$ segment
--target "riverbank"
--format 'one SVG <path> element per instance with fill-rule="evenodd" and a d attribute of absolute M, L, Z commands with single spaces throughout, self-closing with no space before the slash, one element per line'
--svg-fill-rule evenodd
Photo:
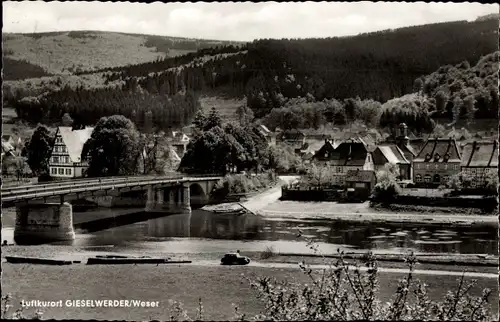
<path fill-rule="evenodd" d="M 45 318 L 54 319 L 144 320 L 170 320 L 170 299 L 184 303 L 184 308 L 195 317 L 199 298 L 203 301 L 204 312 L 202 320 L 228 320 L 234 317 L 233 303 L 238 306 L 240 312 L 247 314 L 247 318 L 259 313 L 264 309 L 264 303 L 257 298 L 257 294 L 250 286 L 247 277 L 253 280 L 258 276 L 274 277 L 280 280 L 295 281 L 305 283 L 311 280 L 297 268 L 246 266 L 207 266 L 187 264 L 177 265 L 95 265 L 89 266 L 81 264 L 62 267 L 3 263 L 3 292 L 12 294 L 13 300 L 13 311 L 18 308 L 20 300 L 64 301 L 77 299 L 90 300 L 124 300 L 159 301 L 159 307 L 139 308 L 105 308 L 61 307 L 43 309 Z M 415 277 L 429 284 L 429 294 L 432 299 L 442 299 L 448 290 L 455 289 L 457 276 L 416 274 Z M 398 278 L 404 278 L 404 273 L 385 272 L 381 271 L 379 275 L 380 290 L 378 295 L 382 301 L 388 301 L 396 290 Z M 498 288 L 491 278 L 478 278 L 478 283 L 471 293 L 478 296 L 483 288 L 490 287 Z M 491 298 L 492 312 L 496 312 L 498 307 L 498 290 L 494 289 Z"/>
<path fill-rule="evenodd" d="M 369 203 L 348 203 L 326 202 L 308 202 L 286 201 L 280 201 L 272 204 L 259 210 L 258 214 L 264 217 L 268 220 L 277 219 L 287 219 L 308 220 L 321 219 L 336 220 L 355 223 L 363 222 L 372 223 L 388 223 L 401 224 L 410 223 L 422 225 L 446 225 L 465 226 L 478 225 L 483 226 L 498 227 L 498 215 L 461 215 L 446 213 L 421 213 L 380 211 L 370 208 Z"/>

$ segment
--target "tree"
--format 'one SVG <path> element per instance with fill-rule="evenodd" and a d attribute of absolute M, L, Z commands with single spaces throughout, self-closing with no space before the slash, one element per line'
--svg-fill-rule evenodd
<path fill-rule="evenodd" d="M 463 103 L 459 96 L 456 96 L 453 101 L 453 107 L 452 112 L 453 120 L 453 124 L 457 124 L 460 118 L 461 111 Z"/>
<path fill-rule="evenodd" d="M 333 171 L 331 167 L 327 165 L 325 166 L 318 166 L 313 163 L 309 169 L 305 178 L 306 183 L 309 185 L 317 186 L 318 188 L 328 184 L 333 181 Z"/>
<path fill-rule="evenodd" d="M 250 124 L 253 120 L 254 118 L 254 114 L 252 110 L 246 105 L 241 105 L 237 108 L 236 112 L 239 122 L 241 126 L 246 126 Z"/>
<path fill-rule="evenodd" d="M 143 134 L 140 138 L 140 145 L 142 164 L 142 170 L 143 174 L 165 174 L 169 166 L 169 162 L 171 155 L 169 146 L 165 135 L 151 134 Z"/>
<path fill-rule="evenodd" d="M 467 117 L 467 123 L 469 127 L 472 123 L 475 117 L 475 114 L 477 110 L 475 107 L 475 103 L 476 103 L 474 96 L 470 95 L 464 99 L 463 104 L 466 111 Z"/>
<path fill-rule="evenodd" d="M 448 98 L 446 94 L 442 91 L 440 91 L 436 94 L 435 98 L 436 104 L 436 109 L 439 114 L 441 114 L 445 113 L 446 109 L 446 106 L 448 102 Z"/>
<path fill-rule="evenodd" d="M 71 126 L 73 124 L 73 120 L 69 114 L 67 113 L 65 113 L 62 118 L 62 122 L 63 126 Z"/>
<path fill-rule="evenodd" d="M 423 89 L 423 86 L 424 84 L 421 78 L 417 78 L 414 82 L 414 91 L 417 92 L 418 96 L 419 94 L 420 96 Z"/>
<path fill-rule="evenodd" d="M 496 171 L 490 171 L 485 177 L 485 186 L 486 190 L 489 195 L 496 195 L 498 194 L 499 184 L 499 179 L 498 172 Z"/>
<path fill-rule="evenodd" d="M 385 203 L 390 203 L 395 197 L 401 193 L 401 189 L 397 183 L 397 179 L 399 176 L 399 167 L 395 164 L 386 163 L 381 171 L 380 169 L 376 174 L 377 179 L 377 183 L 374 188 L 373 194 L 374 196 L 374 200 L 379 201 Z"/>
<path fill-rule="evenodd" d="M 43 174 L 48 174 L 48 163 L 53 145 L 54 139 L 47 127 L 41 125 L 37 127 L 32 136 L 26 143 L 22 153 L 27 159 L 27 163 L 35 176 L 39 176 Z"/>
<path fill-rule="evenodd" d="M 210 112 L 206 120 L 204 130 L 207 131 L 215 127 L 217 127 L 221 128 L 222 126 L 222 120 L 217 109 L 215 107 L 212 107 Z"/>
<path fill-rule="evenodd" d="M 225 174 L 235 168 L 244 161 L 244 149 L 231 134 L 226 134 L 222 128 L 215 126 L 209 130 L 201 133 L 189 143 L 187 150 L 180 163 L 179 170 L 188 173 L 220 173 Z"/>
<path fill-rule="evenodd" d="M 193 122 L 193 124 L 198 131 L 203 131 L 205 127 L 207 119 L 205 117 L 203 109 L 199 109 L 196 113 Z"/>
<path fill-rule="evenodd" d="M 445 137 L 446 131 L 443 125 L 439 124 L 436 124 L 432 133 L 432 137 L 437 138 L 441 138 Z"/>
<path fill-rule="evenodd" d="M 102 176 L 131 175 L 137 173 L 137 165 L 141 154 L 140 137 L 135 125 L 130 120 L 123 116 L 119 115 L 114 115 L 110 117 L 103 117 L 97 124 L 90 138 L 85 144 L 83 148 L 81 158 L 89 160 L 89 167 L 86 174 L 91 177 Z"/>
<path fill-rule="evenodd" d="M 144 133 L 149 133 L 153 132 L 154 129 L 152 128 L 154 127 L 153 122 L 153 114 L 151 110 L 149 110 L 145 112 L 144 117 L 144 122 L 143 129 Z"/>

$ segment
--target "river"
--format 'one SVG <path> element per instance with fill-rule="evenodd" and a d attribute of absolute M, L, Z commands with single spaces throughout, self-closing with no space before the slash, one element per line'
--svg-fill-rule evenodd
<path fill-rule="evenodd" d="M 114 245 L 117 249 L 140 248 L 173 253 L 221 253 L 238 249 L 242 251 L 264 251 L 268 246 L 281 253 L 311 253 L 304 239 L 315 240 L 323 253 L 334 253 L 337 249 L 346 250 L 371 250 L 377 253 L 446 253 L 498 255 L 498 245 L 497 228 L 484 226 L 478 227 L 425 226 L 417 224 L 345 223 L 328 219 L 299 219 L 258 216 L 252 214 L 234 215 L 218 214 L 199 209 L 193 210 L 191 214 L 178 214 L 159 217 L 145 213 L 138 209 L 98 209 L 85 212 L 74 212 L 74 224 L 76 232 L 76 239 L 69 243 L 75 246 L 95 246 Z M 4 211 L 2 218 L 2 239 L 12 243 L 15 217 L 14 211 Z M 279 207 L 281 201 L 277 201 L 269 206 L 274 209 Z M 297 237 L 300 229 L 302 237 Z"/>

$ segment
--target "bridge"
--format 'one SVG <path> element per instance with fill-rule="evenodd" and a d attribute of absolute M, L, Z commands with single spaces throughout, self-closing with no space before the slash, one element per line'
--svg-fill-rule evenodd
<path fill-rule="evenodd" d="M 54 241 L 74 239 L 73 216 L 71 201 L 85 199 L 101 203 L 125 195 L 135 194 L 131 199 L 142 199 L 146 212 L 185 213 L 190 213 L 193 205 L 200 206 L 208 202 L 210 193 L 215 185 L 223 176 L 217 175 L 196 175 L 190 176 L 178 175 L 170 176 L 110 177 L 61 181 L 51 183 L 11 187 L 1 187 L 2 208 L 16 207 L 16 224 L 14 235 L 16 242 L 23 243 L 35 240 L 47 240 Z"/>

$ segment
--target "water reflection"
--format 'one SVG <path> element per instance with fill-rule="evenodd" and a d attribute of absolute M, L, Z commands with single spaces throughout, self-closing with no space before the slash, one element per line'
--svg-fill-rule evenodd
<path fill-rule="evenodd" d="M 444 229 L 438 226 L 422 225 L 370 224 L 362 223 L 356 224 L 327 220 L 269 220 L 253 215 L 217 214 L 198 209 L 189 214 L 175 214 L 169 215 L 138 212 L 112 215 L 104 218 L 108 213 L 92 213 L 78 214 L 91 220 L 75 224 L 76 240 L 69 244 L 84 246 L 121 245 L 127 247 L 134 244 L 154 241 L 159 242 L 170 241 L 174 238 L 181 238 L 185 240 L 203 239 L 207 247 L 211 244 L 216 248 L 221 248 L 225 241 L 260 242 L 264 241 L 281 245 L 289 244 L 288 250 L 294 251 L 296 243 L 304 240 L 297 237 L 299 227 L 302 232 L 302 236 L 323 244 L 334 245 L 343 245 L 350 248 L 392 252 L 447 253 L 480 254 L 498 255 L 498 244 L 497 229 L 493 227 L 461 227 Z M 2 229 L 2 236 L 10 235 L 12 228 L 7 227 Z"/>

